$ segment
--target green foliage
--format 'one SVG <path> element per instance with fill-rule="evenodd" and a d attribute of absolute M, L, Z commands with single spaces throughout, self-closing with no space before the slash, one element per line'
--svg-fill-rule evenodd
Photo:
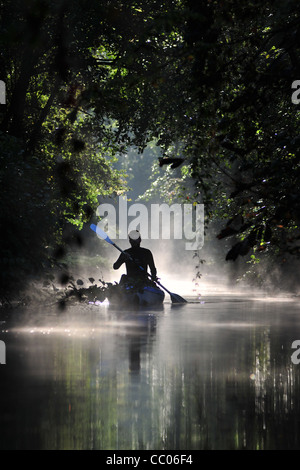
<path fill-rule="evenodd" d="M 116 147 L 111 140 L 111 131 L 105 113 L 97 118 L 92 110 L 93 86 L 97 93 L 102 80 L 109 75 L 103 60 L 95 59 L 94 48 L 96 43 L 111 44 L 112 55 L 116 36 L 107 26 L 109 11 L 102 15 L 106 5 L 90 1 L 88 6 L 76 1 L 67 6 L 64 2 L 53 2 L 38 0 L 28 3 L 12 0 L 1 4 L 0 20 L 3 33 L 1 37 L 1 77 L 7 84 L 7 105 L 0 108 L 0 127 L 2 204 L 1 219 L 5 240 L 1 246 L 1 299 L 9 298 L 24 288 L 29 279 L 35 278 L 60 265 L 67 248 L 82 246 L 83 239 L 78 231 L 91 219 L 99 202 L 97 198 L 121 194 L 125 187 L 123 172 L 114 169 Z M 99 16 L 103 21 L 99 30 Z M 86 82 L 92 86 L 86 91 Z"/>
<path fill-rule="evenodd" d="M 299 47 L 300 27 L 297 1 L 291 0 L 284 2 L 179 0 L 130 2 L 100 0 L 65 2 L 9 0 L 0 4 L 1 44 L 0 70 L 7 87 L 7 105 L 0 108 L 1 150 L 1 177 L 4 184 L 1 221 L 7 232 L 3 253 L 4 264 L 2 289 L 5 294 L 30 274 L 51 265 L 71 240 L 80 243 L 78 232 L 90 219 L 101 197 L 117 196 L 126 190 L 126 178 L 130 179 L 130 165 L 117 163 L 130 148 L 146 153 L 138 160 L 138 154 L 127 159 L 139 166 L 141 178 L 153 179 L 151 188 L 144 184 L 145 197 L 162 197 L 170 202 L 177 200 L 205 203 L 207 219 L 221 218 L 228 221 L 218 238 L 233 236 L 237 240 L 227 255 L 227 260 L 253 254 L 257 260 L 263 254 L 280 256 L 284 253 L 299 254 L 299 167 L 300 140 L 298 135 L 299 117 L 298 107 L 291 102 L 291 84 L 299 75 Z M 151 167 L 156 151 L 159 165 Z M 20 229 L 24 235 L 24 241 L 20 242 Z"/>
<path fill-rule="evenodd" d="M 119 127 L 119 136 L 125 140 L 129 137 L 142 150 L 150 139 L 154 137 L 171 164 L 178 155 L 175 143 L 181 142 L 180 154 L 184 167 L 174 170 L 169 165 L 163 173 L 156 167 L 153 175 L 154 181 L 146 196 L 160 195 L 172 201 L 172 191 L 177 198 L 185 189 L 187 171 L 193 177 L 196 188 L 188 187 L 186 194 L 198 202 L 204 202 L 207 216 L 212 219 L 217 216 L 229 220 L 228 234 L 239 238 L 226 258 L 234 260 L 255 250 L 255 256 L 264 253 L 299 253 L 299 161 L 300 141 L 298 137 L 299 114 L 296 106 L 291 101 L 291 85 L 299 73 L 299 43 L 300 27 L 296 2 L 244 2 L 238 4 L 232 1 L 212 2 L 187 0 L 183 2 L 173 2 L 173 7 L 150 18 L 142 35 L 130 43 L 126 51 L 118 59 L 119 70 L 127 69 L 127 73 L 116 73 L 106 85 L 123 106 L 116 106 L 114 115 Z M 231 219 L 240 222 L 232 228 Z"/>
<path fill-rule="evenodd" d="M 45 170 L 44 164 L 36 156 L 24 161 L 23 150 L 18 139 L 0 134 L 0 176 L 2 193 L 1 198 L 1 212 L 0 216 L 2 231 L 1 256 L 1 294 L 3 298 L 14 290 L 18 291 L 18 284 L 23 285 L 23 279 L 49 267 L 48 247 L 53 240 L 51 236 L 56 230 L 56 220 L 47 207 L 50 196 L 50 188 L 42 177 Z"/>

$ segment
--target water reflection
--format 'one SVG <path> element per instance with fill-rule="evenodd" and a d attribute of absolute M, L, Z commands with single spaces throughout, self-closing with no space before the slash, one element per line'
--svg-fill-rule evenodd
<path fill-rule="evenodd" d="M 299 449 L 300 422 L 299 417 L 300 367 L 291 362 L 291 343 L 300 337 L 299 306 L 293 302 L 273 302 L 215 298 L 206 300 L 204 304 L 194 303 L 175 308 L 166 303 L 161 310 L 118 310 L 106 307 L 85 306 L 57 316 L 50 312 L 37 320 L 34 316 L 25 324 L 7 325 L 0 338 L 6 342 L 7 364 L 0 367 L 1 386 L 0 449 L 160 449 L 179 450 L 210 449 Z"/>

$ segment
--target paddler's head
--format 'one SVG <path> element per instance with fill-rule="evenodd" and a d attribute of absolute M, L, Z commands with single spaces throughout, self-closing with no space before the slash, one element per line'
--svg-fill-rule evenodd
<path fill-rule="evenodd" d="M 138 230 L 133 230 L 128 233 L 129 241 L 132 247 L 139 246 L 141 242 L 141 238 L 140 233 Z"/>

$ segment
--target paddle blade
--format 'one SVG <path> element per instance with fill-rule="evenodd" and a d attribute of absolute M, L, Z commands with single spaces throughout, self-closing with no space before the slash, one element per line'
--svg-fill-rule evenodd
<path fill-rule="evenodd" d="M 98 236 L 106 241 L 111 244 L 113 244 L 113 243 L 109 237 L 106 232 L 105 232 L 97 226 L 95 224 L 91 224 L 90 227 Z"/>
<path fill-rule="evenodd" d="M 171 293 L 170 294 L 170 295 L 172 303 L 187 303 L 187 300 L 186 300 L 177 294 Z"/>

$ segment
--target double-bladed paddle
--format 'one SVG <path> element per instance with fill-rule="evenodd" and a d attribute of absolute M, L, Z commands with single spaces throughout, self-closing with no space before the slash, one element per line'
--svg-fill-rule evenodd
<path fill-rule="evenodd" d="M 110 244 L 130 258 L 141 270 L 145 272 L 144 268 L 137 263 L 128 253 L 126 253 L 111 240 L 107 234 L 107 233 L 94 224 L 91 224 L 90 228 L 99 236 L 104 240 Z M 153 278 L 147 271 L 146 275 L 150 278 L 170 295 L 172 303 L 187 303 L 187 301 L 183 298 L 177 294 L 173 293 L 172 293 L 167 289 L 158 281 Z"/>

